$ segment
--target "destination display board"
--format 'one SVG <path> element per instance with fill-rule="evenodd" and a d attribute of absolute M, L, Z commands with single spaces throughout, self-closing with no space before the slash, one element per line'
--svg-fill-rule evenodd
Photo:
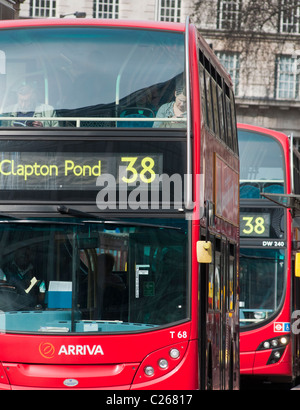
<path fill-rule="evenodd" d="M 142 184 L 149 184 L 155 180 L 155 176 L 163 173 L 163 154 L 149 153 L 142 155 L 133 154 L 129 152 L 120 153 L 71 152 L 67 153 L 49 152 L 6 152 L 1 154 L 0 165 L 0 184 L 3 190 L 45 190 L 49 189 L 56 190 L 93 190 L 97 189 L 97 178 L 106 175 L 110 175 L 115 178 L 117 184 L 124 183 L 129 184 L 139 180 Z"/>
<path fill-rule="evenodd" d="M 145 202 L 154 198 L 156 202 L 167 202 L 171 204 L 176 200 L 183 203 L 184 189 L 184 176 L 186 172 L 186 141 L 182 140 L 172 141 L 160 141 L 156 139 L 152 141 L 104 140 L 69 140 L 65 139 L 52 141 L 34 140 L 16 140 L 0 140 L 0 201 L 62 201 L 95 202 L 97 198 L 101 201 L 118 203 L 121 194 L 123 201 L 135 190 L 135 201 Z M 167 185 L 163 185 L 162 180 L 167 181 Z"/>

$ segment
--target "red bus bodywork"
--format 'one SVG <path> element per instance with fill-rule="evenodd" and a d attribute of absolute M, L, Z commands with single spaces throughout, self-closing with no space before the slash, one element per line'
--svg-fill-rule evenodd
<path fill-rule="evenodd" d="M 204 199 L 201 195 L 201 188 L 193 177 L 194 202 L 197 204 L 192 222 L 192 239 L 190 302 L 190 319 L 184 323 L 151 331 L 126 334 L 82 335 L 20 334 L 0 333 L 0 389 L 7 389 L 118 389 L 125 390 L 150 389 L 189 390 L 203 388 L 228 388 L 230 384 L 232 388 L 237 389 L 239 385 L 238 369 L 239 363 L 238 313 L 236 309 L 227 311 L 224 304 L 214 311 L 200 311 L 200 304 L 205 307 L 208 303 L 200 301 L 207 297 L 207 289 L 199 289 L 200 274 L 206 274 L 207 264 L 200 269 L 196 253 L 196 245 L 206 228 L 206 218 L 199 219 L 199 204 L 207 200 L 213 202 L 216 182 L 213 176 L 216 154 L 231 168 L 238 173 L 238 158 L 206 128 L 199 114 L 201 110 L 198 63 L 198 46 L 201 40 L 201 47 L 214 59 L 213 54 L 197 33 L 194 25 L 189 25 L 189 43 L 192 129 L 193 175 L 205 174 Z M 50 20 L 45 20 L 1 22 L 0 29 L 17 29 L 26 27 L 81 26 L 129 27 L 141 30 L 145 29 L 185 31 L 185 25 L 172 23 L 84 20 Z M 214 226 L 210 227 L 210 234 L 237 243 L 238 227 L 221 218 L 215 217 Z M 169 363 L 166 369 L 160 369 L 157 363 L 162 358 L 167 358 Z M 147 376 L 143 370 L 150 364 L 154 369 L 154 376 Z M 175 347 L 180 353 L 179 357 L 171 358 L 169 353 Z M 226 332 L 226 345 L 220 345 L 221 338 Z M 220 73 L 225 77 L 222 67 L 214 60 Z M 208 375 L 213 379 L 213 385 L 207 386 Z M 206 346 L 206 350 L 201 350 L 201 346 Z M 201 344 L 202 335 L 206 337 Z"/>

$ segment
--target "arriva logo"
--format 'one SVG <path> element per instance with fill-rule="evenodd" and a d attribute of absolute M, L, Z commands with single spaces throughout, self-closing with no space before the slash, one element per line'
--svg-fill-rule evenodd
<path fill-rule="evenodd" d="M 43 343 L 41 343 L 39 347 L 39 351 L 42 357 L 46 358 L 47 359 L 51 359 L 54 357 L 55 353 L 55 348 L 51 343 L 47 342 Z"/>
<path fill-rule="evenodd" d="M 85 356 L 90 355 L 88 356 L 104 355 L 103 348 L 99 345 L 95 345 L 91 346 L 87 345 L 62 345 L 59 350 L 58 356 L 66 355 L 67 356 Z M 49 359 L 53 359 L 55 355 L 55 348 L 50 342 L 46 342 L 39 345 L 39 351 L 42 357 Z"/>
<path fill-rule="evenodd" d="M 59 351 L 58 355 L 62 355 L 87 356 L 85 355 L 95 356 L 99 354 L 104 356 L 104 353 L 101 346 L 99 345 L 90 346 L 88 345 L 67 345 L 69 346 L 62 345 Z"/>

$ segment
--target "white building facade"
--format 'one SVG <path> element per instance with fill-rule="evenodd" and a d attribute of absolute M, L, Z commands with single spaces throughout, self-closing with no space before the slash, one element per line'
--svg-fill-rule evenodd
<path fill-rule="evenodd" d="M 288 135 L 293 134 L 295 138 L 300 139 L 300 0 L 273 0 L 263 1 L 241 0 L 196 0 L 200 7 L 197 13 L 196 23 L 201 32 L 229 72 L 234 83 L 237 108 L 237 121 L 278 130 Z"/>
<path fill-rule="evenodd" d="M 74 12 L 85 12 L 87 18 L 109 18 L 141 20 L 156 20 L 180 22 L 184 22 L 186 17 L 190 12 L 190 7 L 194 0 L 27 0 L 21 5 L 20 16 L 22 18 L 58 17 L 68 15 L 70 18 Z"/>

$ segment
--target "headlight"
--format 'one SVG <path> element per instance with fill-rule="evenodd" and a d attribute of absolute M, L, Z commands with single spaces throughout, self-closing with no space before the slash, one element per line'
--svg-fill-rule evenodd
<path fill-rule="evenodd" d="M 271 342 L 272 347 L 278 347 L 279 343 L 279 340 L 277 339 L 272 339 Z"/>
<path fill-rule="evenodd" d="M 286 336 L 276 337 L 264 341 L 258 346 L 257 350 L 259 351 L 266 350 L 271 350 L 271 352 L 268 360 L 266 364 L 268 365 L 277 363 L 281 358 L 290 339 L 290 335 L 284 335 Z"/>
<path fill-rule="evenodd" d="M 288 344 L 289 338 L 287 337 L 282 337 L 280 338 L 280 342 L 283 346 L 284 345 Z"/>
<path fill-rule="evenodd" d="M 180 351 L 178 349 L 174 348 L 170 350 L 169 354 L 172 359 L 178 359 L 180 355 Z"/>
<path fill-rule="evenodd" d="M 281 358 L 285 350 L 285 347 L 281 347 L 273 350 L 272 351 L 266 364 L 268 365 L 277 363 Z"/>
<path fill-rule="evenodd" d="M 144 373 L 148 376 L 150 377 L 154 375 L 154 368 L 151 366 L 146 366 L 144 369 Z"/>
<path fill-rule="evenodd" d="M 161 369 L 167 369 L 169 364 L 168 365 L 168 361 L 165 359 L 160 359 L 158 363 L 158 364 Z"/>
<path fill-rule="evenodd" d="M 258 346 L 257 350 L 263 350 L 280 348 L 281 347 L 285 347 L 289 342 L 290 337 L 287 334 L 286 336 L 276 337 L 264 341 Z"/>

